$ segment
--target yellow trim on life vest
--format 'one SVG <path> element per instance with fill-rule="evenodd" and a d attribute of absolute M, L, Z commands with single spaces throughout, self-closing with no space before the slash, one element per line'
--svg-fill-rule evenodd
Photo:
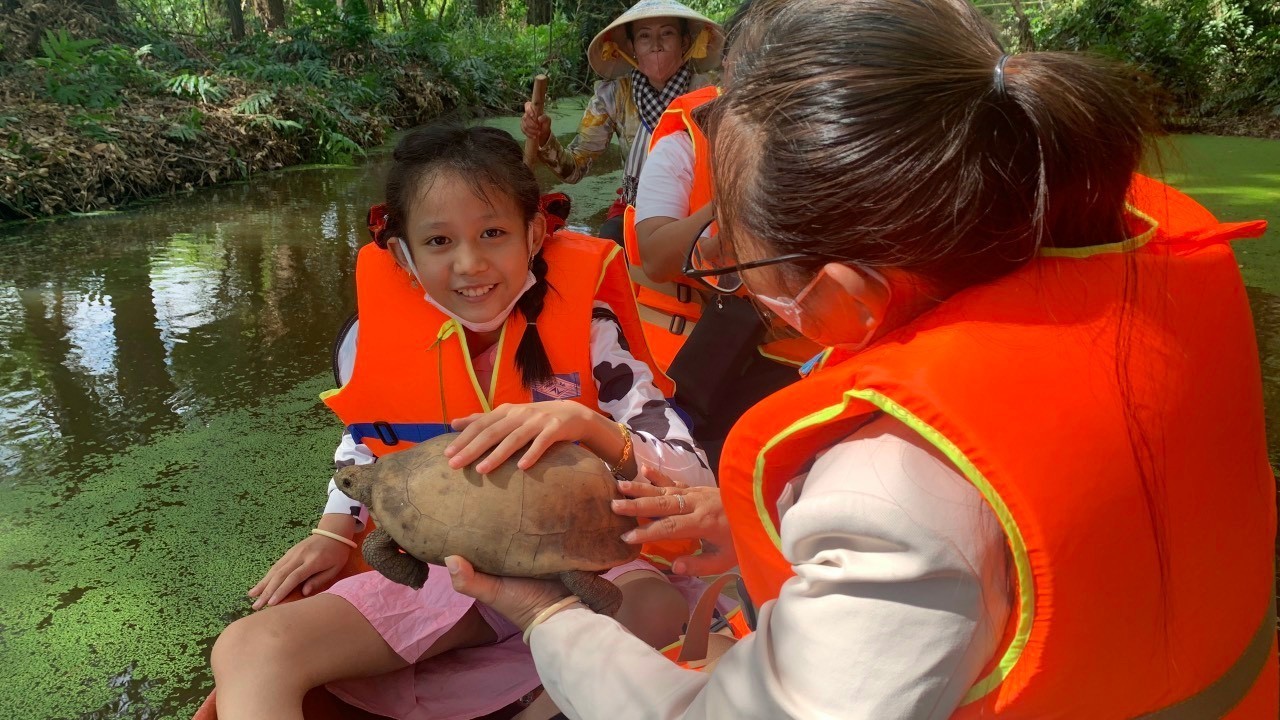
<path fill-rule="evenodd" d="M 645 553 L 641 553 L 641 557 L 653 564 L 658 565 L 662 565 L 668 567 L 673 567 L 673 561 L 668 560 L 659 556 Z"/>
<path fill-rule="evenodd" d="M 1028 641 L 1034 620 L 1035 586 L 1026 546 L 1016 522 L 1000 495 L 980 471 L 951 440 L 890 398 L 877 391 L 855 389 L 844 392 L 840 402 L 795 421 L 768 441 L 757 456 L 753 476 L 753 491 L 758 516 L 775 547 L 781 549 L 780 536 L 766 505 L 763 484 L 765 456 L 772 448 L 789 436 L 803 429 L 831 421 L 843 413 L 852 400 L 859 400 L 870 404 L 902 422 L 944 454 L 981 493 L 996 515 L 1009 543 L 1018 579 L 1019 601 L 1017 627 L 1012 641 L 997 665 L 989 674 L 975 682 L 961 701 L 961 705 L 969 704 L 989 694 L 1011 673 Z"/>
<path fill-rule="evenodd" d="M 1149 225 L 1148 230 L 1136 236 L 1119 242 L 1075 248 L 1064 248 L 1048 247 L 1039 249 L 1039 255 L 1046 257 L 1062 257 L 1080 259 L 1103 254 L 1130 252 L 1143 246 L 1153 238 L 1158 225 L 1158 221 L 1134 207 L 1127 204 L 1126 210 L 1145 222 Z"/>
<path fill-rule="evenodd" d="M 456 320 L 450 319 L 441 326 L 437 336 L 437 342 L 442 341 L 451 336 L 457 336 L 461 345 L 462 354 L 469 379 L 484 412 L 492 411 L 491 403 L 481 387 L 475 371 L 464 331 Z M 457 418 L 445 418 L 441 421 L 448 423 Z M 495 379 L 497 372 L 497 363 L 495 363 Z"/>
<path fill-rule="evenodd" d="M 595 293 L 598 294 L 599 290 L 603 283 L 609 269 L 610 264 L 617 255 L 622 250 L 621 246 L 616 245 L 609 250 L 603 261 L 600 275 L 595 286 Z"/>
<path fill-rule="evenodd" d="M 763 357 L 772 361 L 785 365 L 798 368 L 802 367 L 804 363 L 795 361 L 795 360 L 775 355 L 765 351 L 765 345 L 757 346 L 757 352 Z"/>
<path fill-rule="evenodd" d="M 490 383 L 488 394 L 489 405 L 492 406 L 497 387 L 500 369 L 503 365 L 502 359 L 503 355 L 503 349 L 510 321 L 503 323 L 498 340 L 493 371 L 491 374 Z"/>
<path fill-rule="evenodd" d="M 319 399 L 324 401 L 340 392 L 341 388 L 335 388 L 333 389 L 327 390 L 319 394 Z"/>

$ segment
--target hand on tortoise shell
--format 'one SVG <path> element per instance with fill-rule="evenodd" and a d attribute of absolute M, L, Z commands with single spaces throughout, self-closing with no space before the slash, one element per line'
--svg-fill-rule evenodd
<path fill-rule="evenodd" d="M 461 432 L 445 450 L 451 468 L 457 469 L 475 463 L 475 471 L 482 473 L 491 472 L 526 445 L 530 445 L 517 463 L 522 470 L 528 470 L 556 441 L 576 442 L 582 440 L 590 430 L 593 413 L 582 405 L 569 401 L 550 401 L 524 404 L 504 404 L 487 413 L 477 413 L 454 421 L 451 426 Z M 488 451 L 488 456 L 476 463 Z"/>
<path fill-rule="evenodd" d="M 523 631 L 540 612 L 568 595 L 564 584 L 554 580 L 492 576 L 476 571 L 469 561 L 458 556 L 445 557 L 445 563 L 454 589 L 495 609 Z"/>
<path fill-rule="evenodd" d="M 625 542 L 636 544 L 656 541 L 698 539 L 702 541 L 702 550 L 699 554 L 677 558 L 671 567 L 675 574 L 699 576 L 725 573 L 737 565 L 737 558 L 719 489 L 712 487 L 680 487 L 668 480 L 654 477 L 652 473 L 645 473 L 648 479 L 666 483 L 620 482 L 617 488 L 630 499 L 612 500 L 612 508 L 616 514 L 640 518 L 641 526 L 622 535 Z"/>

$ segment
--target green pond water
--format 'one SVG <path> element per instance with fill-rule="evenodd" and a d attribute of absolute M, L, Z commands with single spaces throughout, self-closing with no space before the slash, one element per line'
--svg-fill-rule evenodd
<path fill-rule="evenodd" d="M 105 215 L 0 227 L 0 668 L 0 718 L 188 718 L 211 686 L 206 657 L 220 628 L 249 610 L 244 592 L 279 554 L 307 533 L 321 510 L 339 426 L 316 397 L 331 386 L 329 343 L 354 306 L 353 270 L 367 208 L 376 199 L 384 152 L 360 168 L 299 168 Z M 1180 136 L 1164 157 L 1166 176 L 1226 219 L 1266 218 L 1280 225 L 1280 142 Z M 1236 245 L 1258 324 L 1271 424 L 1280 414 L 1280 235 L 1273 229 L 1265 239 Z M 614 196 L 621 161 L 616 152 L 599 163 L 600 174 L 566 190 L 575 200 L 574 224 L 593 228 Z M 555 132 L 568 139 L 582 110 L 579 100 L 557 106 Z M 492 123 L 518 132 L 514 118 Z M 1280 439 L 1272 432 L 1273 459 L 1279 455 Z"/>

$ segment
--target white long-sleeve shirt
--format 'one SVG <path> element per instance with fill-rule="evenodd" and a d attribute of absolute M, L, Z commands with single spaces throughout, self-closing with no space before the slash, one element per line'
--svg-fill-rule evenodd
<path fill-rule="evenodd" d="M 725 653 L 712 673 L 681 670 L 610 619 L 577 606 L 558 613 L 533 630 L 530 644 L 544 686 L 566 716 L 579 720 L 747 718 L 947 719 L 998 647 L 1011 602 L 1004 537 L 993 512 L 977 492 L 946 460 L 898 421 L 882 416 L 819 458 L 806 477 L 797 478 L 780 500 L 782 551 L 797 573 L 784 584 L 778 599 L 761 607 L 756 631 Z"/>
<path fill-rule="evenodd" d="M 639 467 L 661 471 L 669 477 L 689 485 L 714 486 L 715 479 L 704 454 L 695 444 L 688 429 L 653 383 L 653 374 L 648 366 L 631 355 L 615 314 L 606 303 L 595 301 L 590 329 L 590 354 L 599 407 L 609 417 L 628 426 L 632 432 L 634 456 Z M 358 529 L 363 527 L 367 519 L 367 509 L 357 501 L 342 493 L 331 479 L 324 513 L 348 513 L 356 517 Z M 362 444 L 355 442 L 349 433 L 344 433 L 335 453 L 335 468 L 373 462 L 376 457 Z M 339 377 L 343 385 L 349 380 L 354 365 L 358 322 L 347 335 L 339 350 Z"/>

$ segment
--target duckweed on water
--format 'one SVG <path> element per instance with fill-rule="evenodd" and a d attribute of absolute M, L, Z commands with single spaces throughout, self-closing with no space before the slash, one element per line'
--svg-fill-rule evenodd
<path fill-rule="evenodd" d="M 339 431 L 335 419 L 315 398 L 333 382 L 321 376 L 254 407 L 217 416 L 207 426 L 175 432 L 121 454 L 101 472 L 80 482 L 77 493 L 61 500 L 46 487 L 24 485 L 4 492 L 5 517 L 0 518 L 0 555 L 3 559 L 0 606 L 6 609 L 0 632 L 0 665 L 8 669 L 6 682 L 0 685 L 0 714 L 12 718 L 187 717 L 212 685 L 206 666 L 209 649 L 220 628 L 249 610 L 244 593 L 274 559 L 301 536 L 321 508 L 332 449 Z"/>

